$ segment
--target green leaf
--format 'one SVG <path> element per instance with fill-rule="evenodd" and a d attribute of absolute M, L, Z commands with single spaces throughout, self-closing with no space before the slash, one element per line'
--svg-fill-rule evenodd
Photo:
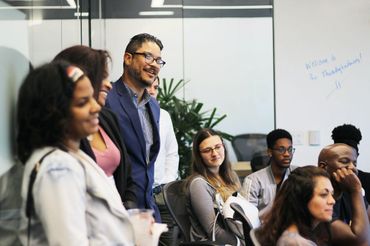
<path fill-rule="evenodd" d="M 194 135 L 202 128 L 213 128 L 223 120 L 226 118 L 226 114 L 217 117 L 217 110 L 215 107 L 210 111 L 203 111 L 204 104 L 194 99 L 188 101 L 175 95 L 189 82 L 182 79 L 176 82 L 174 78 L 169 79 L 163 78 L 159 89 L 159 93 L 157 98 L 162 108 L 169 112 L 173 123 L 175 133 L 179 148 L 178 150 L 180 158 L 179 167 L 179 174 L 181 178 L 187 177 L 190 173 L 190 169 L 192 150 L 192 140 Z M 227 133 L 221 132 L 219 131 L 221 135 L 225 139 L 230 140 L 234 137 Z"/>

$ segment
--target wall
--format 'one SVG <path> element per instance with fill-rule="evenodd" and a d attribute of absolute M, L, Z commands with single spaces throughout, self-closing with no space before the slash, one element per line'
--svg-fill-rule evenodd
<path fill-rule="evenodd" d="M 20 84 L 29 71 L 30 65 L 37 66 L 51 60 L 60 50 L 73 44 L 77 44 L 80 40 L 79 29 L 79 23 L 75 20 L 52 20 L 37 22 L 30 20 L 26 20 L 26 16 L 18 10 L 7 11 L 9 18 L 16 16 L 17 20 L 0 20 L 0 28 L 2 35 L 0 42 L 0 111 L 2 115 L 0 121 L 0 175 L 6 172 L 15 162 L 14 156 L 15 146 L 15 116 L 16 100 Z"/>
<path fill-rule="evenodd" d="M 370 117 L 368 110 L 370 85 L 370 14 L 370 2 L 365 0 L 352 1 L 340 0 L 313 0 L 309 1 L 285 0 L 279 0 L 274 3 L 275 63 L 276 102 L 276 120 L 277 126 L 293 131 L 296 145 L 296 151 L 293 164 L 300 165 L 317 163 L 317 157 L 322 147 L 332 143 L 331 132 L 334 127 L 346 123 L 353 124 L 361 129 L 363 138 L 359 146 L 361 153 L 358 160 L 359 169 L 370 171 L 370 140 L 370 129 L 369 125 Z M 308 136 L 310 131 L 319 132 L 317 144 L 310 145 Z"/>

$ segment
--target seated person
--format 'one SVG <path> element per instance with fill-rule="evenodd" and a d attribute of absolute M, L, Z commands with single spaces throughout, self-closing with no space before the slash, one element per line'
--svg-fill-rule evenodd
<path fill-rule="evenodd" d="M 324 169 L 329 173 L 334 189 L 334 195 L 336 202 L 334 209 L 333 220 L 331 224 L 332 239 L 333 245 L 368 245 L 370 242 L 370 233 L 368 213 L 362 192 L 361 182 L 360 181 L 356 174 L 357 155 L 357 151 L 349 145 L 343 144 L 332 144 L 321 150 L 319 157 L 319 166 Z M 317 233 L 321 233 L 323 231 L 318 229 Z"/>
<path fill-rule="evenodd" d="M 308 246 L 317 245 L 316 238 L 312 235 L 312 231 L 318 224 L 323 223 L 328 227 L 332 218 L 333 206 L 335 202 L 333 195 L 333 188 L 328 174 L 323 170 L 314 166 L 297 167 L 288 177 L 277 194 L 271 210 L 266 213 L 266 219 L 260 228 L 256 229 L 251 238 L 256 238 L 260 245 L 275 245 L 279 246 L 292 245 Z"/>
<path fill-rule="evenodd" d="M 267 136 L 267 151 L 270 158 L 270 165 L 262 169 L 247 176 L 244 180 L 241 193 L 247 200 L 258 208 L 260 212 L 260 217 L 270 208 L 277 192 L 284 181 L 295 167 L 290 165 L 295 150 L 292 145 L 292 137 L 290 133 L 282 129 L 277 129 L 270 132 Z"/>
<path fill-rule="evenodd" d="M 357 154 L 359 157 L 359 150 L 358 145 L 362 139 L 362 135 L 360 129 L 356 128 L 354 125 L 348 124 L 343 124 L 343 125 L 335 127 L 332 131 L 332 138 L 335 144 L 336 143 L 344 143 L 356 149 Z M 370 202 L 370 173 L 362 171 L 358 169 L 358 176 L 361 182 L 362 186 L 365 191 L 365 196 L 368 203 Z"/>
<path fill-rule="evenodd" d="M 189 211 L 191 224 L 190 236 L 192 241 L 202 241 L 207 240 L 212 241 L 216 241 L 221 244 L 226 244 L 237 245 L 238 239 L 234 234 L 225 227 L 222 216 L 217 216 L 214 208 L 217 208 L 216 197 L 219 193 L 224 202 L 225 200 L 235 192 L 239 190 L 240 186 L 239 179 L 235 172 L 231 169 L 231 165 L 227 157 L 227 153 L 222 139 L 218 133 L 211 129 L 201 129 L 195 136 L 193 142 L 193 151 L 192 174 L 188 179 L 186 183 L 186 190 L 188 198 L 187 210 Z M 214 232 L 215 238 L 212 237 Z"/>

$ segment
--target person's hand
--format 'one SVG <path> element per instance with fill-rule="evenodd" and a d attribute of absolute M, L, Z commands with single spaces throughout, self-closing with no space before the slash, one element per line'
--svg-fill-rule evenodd
<path fill-rule="evenodd" d="M 361 192 L 361 188 L 362 186 L 360 181 L 356 174 L 353 170 L 348 168 L 343 167 L 341 168 L 336 170 L 333 174 L 334 177 L 336 181 L 339 185 L 341 189 L 350 193 L 357 192 Z"/>

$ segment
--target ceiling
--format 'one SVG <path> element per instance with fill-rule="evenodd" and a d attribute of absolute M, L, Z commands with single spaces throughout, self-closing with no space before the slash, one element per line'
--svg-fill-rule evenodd
<path fill-rule="evenodd" d="M 99 0 L 25 0 L 21 1 L 17 0 L 7 0 L 5 1 L 0 1 L 0 19 L 17 19 L 19 15 L 10 14 L 15 10 L 22 12 L 24 17 L 28 19 L 35 15 L 44 19 L 75 19 L 79 16 L 83 16 L 83 18 L 87 18 L 89 11 L 89 3 L 91 3 L 91 18 L 212 18 L 235 17 L 246 17 L 250 18 L 259 17 L 272 17 L 272 0 Z"/>

